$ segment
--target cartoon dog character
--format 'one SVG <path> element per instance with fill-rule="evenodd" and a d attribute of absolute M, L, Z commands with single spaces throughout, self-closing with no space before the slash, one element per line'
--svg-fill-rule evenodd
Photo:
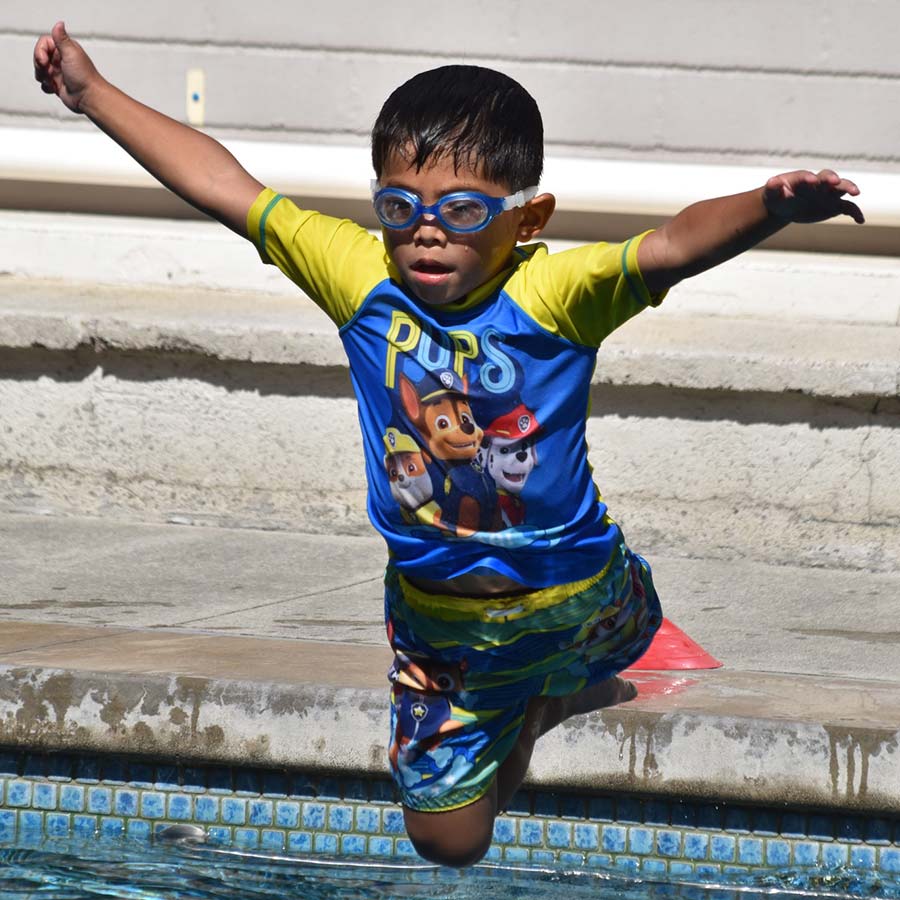
<path fill-rule="evenodd" d="M 418 446 L 411 436 L 394 427 L 389 427 L 383 437 L 386 453 L 383 460 L 388 476 L 391 494 L 400 507 L 405 521 L 412 523 L 440 526 L 441 510 L 433 500 L 433 486 L 427 466 L 431 461 L 430 456 Z"/>
<path fill-rule="evenodd" d="M 399 380 L 401 401 L 404 412 L 417 432 L 443 477 L 439 492 L 442 520 L 446 526 L 454 526 L 458 536 L 470 536 L 473 532 L 496 530 L 500 522 L 496 502 L 496 488 L 475 463 L 484 432 L 476 423 L 468 397 L 468 382 L 452 370 L 444 369 L 426 375 L 417 385 L 403 374 Z"/>
<path fill-rule="evenodd" d="M 525 520 L 525 504 L 520 495 L 530 474 L 538 462 L 535 444 L 540 427 L 535 414 L 522 403 L 512 410 L 496 419 L 485 429 L 483 446 L 485 467 L 497 486 L 499 506 L 503 525 L 509 527 L 523 524 Z"/>

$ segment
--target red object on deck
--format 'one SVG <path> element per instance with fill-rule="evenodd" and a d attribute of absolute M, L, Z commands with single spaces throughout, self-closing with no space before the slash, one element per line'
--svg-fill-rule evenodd
<path fill-rule="evenodd" d="M 722 663 L 710 655 L 679 628 L 664 618 L 646 653 L 634 664 L 629 668 L 635 670 L 668 670 L 709 669 L 721 667 Z"/>

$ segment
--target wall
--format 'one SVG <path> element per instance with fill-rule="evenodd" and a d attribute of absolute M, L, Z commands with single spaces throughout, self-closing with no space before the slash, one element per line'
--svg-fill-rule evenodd
<path fill-rule="evenodd" d="M 36 35 L 62 16 L 90 50 L 102 71 L 125 89 L 174 116 L 185 117 L 185 72 L 190 67 L 202 67 L 207 78 L 206 121 L 211 132 L 243 137 L 362 144 L 383 99 L 402 79 L 428 66 L 462 60 L 499 66 L 527 85 L 543 108 L 550 152 L 638 159 L 805 165 L 840 163 L 844 168 L 900 171 L 900 61 L 893 36 L 900 32 L 900 6 L 891 0 L 858 0 L 852 6 L 832 0 L 760 1 L 749 3 L 690 0 L 675 5 L 657 0 L 631 4 L 574 0 L 552 7 L 529 0 L 468 1 L 426 6 L 406 0 L 383 4 L 336 0 L 326 5 L 257 0 L 252 6 L 215 3 L 210 0 L 163 1 L 153 4 L 111 4 L 97 0 L 33 0 L 28 4 L 7 2 L 0 24 L 0 125 L 83 127 L 54 102 L 42 95 L 31 79 L 30 53 Z"/>

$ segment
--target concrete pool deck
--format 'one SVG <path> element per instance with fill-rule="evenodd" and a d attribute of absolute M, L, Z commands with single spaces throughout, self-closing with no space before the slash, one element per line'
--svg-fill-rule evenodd
<path fill-rule="evenodd" d="M 0 517 L 0 745 L 105 752 L 375 775 L 384 775 L 387 724 L 385 672 L 391 658 L 382 632 L 380 578 L 384 557 L 381 539 L 9 514 Z M 626 706 L 571 719 L 539 742 L 530 773 L 531 784 L 548 788 L 617 790 L 704 799 L 895 813 L 900 806 L 900 634 L 892 625 L 900 574 L 781 567 L 757 562 L 675 558 L 648 552 L 668 617 L 725 664 L 716 671 L 634 672 L 642 696 Z"/>

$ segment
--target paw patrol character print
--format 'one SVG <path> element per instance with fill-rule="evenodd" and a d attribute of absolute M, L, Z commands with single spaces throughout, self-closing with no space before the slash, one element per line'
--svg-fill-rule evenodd
<path fill-rule="evenodd" d="M 503 525 L 509 527 L 523 524 L 525 520 L 525 504 L 520 495 L 530 474 L 538 462 L 535 444 L 540 427 L 535 414 L 522 403 L 511 411 L 497 418 L 485 429 L 484 456 L 486 469 L 496 484 Z"/>
<path fill-rule="evenodd" d="M 436 494 L 445 526 L 454 529 L 458 536 L 466 536 L 478 531 L 493 531 L 499 524 L 496 503 L 496 488 L 477 465 L 477 458 L 484 431 L 476 423 L 468 395 L 468 381 L 449 368 L 427 373 L 417 385 L 403 374 L 398 381 L 403 412 L 427 451 L 439 474 Z"/>
<path fill-rule="evenodd" d="M 422 450 L 412 437 L 393 427 L 388 427 L 383 437 L 385 452 L 383 460 L 388 477 L 392 496 L 401 508 L 405 522 L 439 526 L 440 521 L 440 509 L 433 500 L 433 485 L 426 465 L 432 461 L 427 452 Z"/>

